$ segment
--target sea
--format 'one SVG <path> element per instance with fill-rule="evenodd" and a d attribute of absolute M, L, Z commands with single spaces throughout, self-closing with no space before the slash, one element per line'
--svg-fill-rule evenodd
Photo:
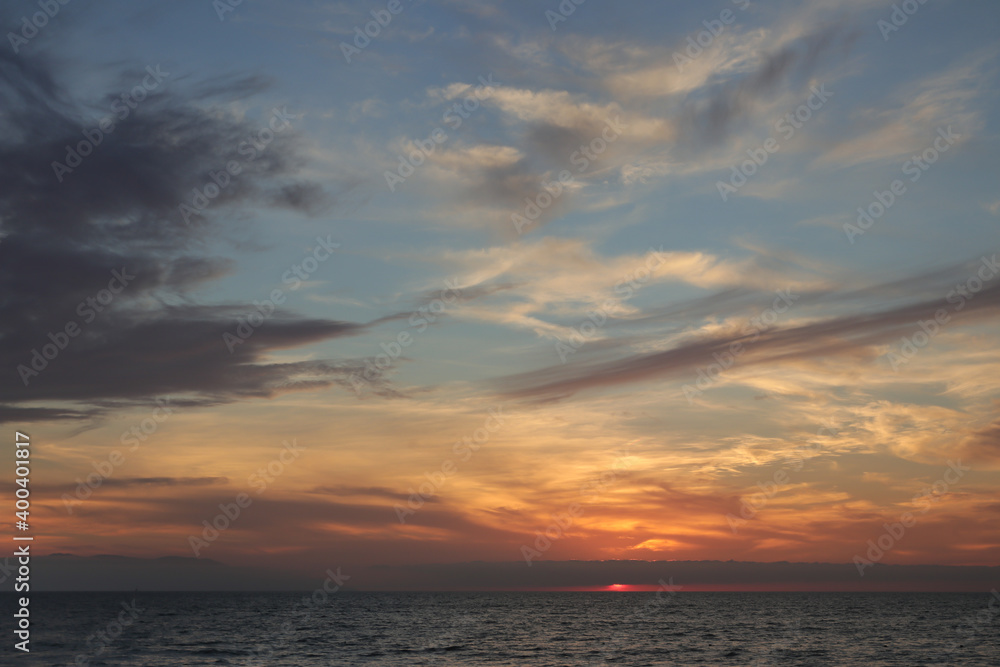
<path fill-rule="evenodd" d="M 8 630 L 0 664 L 60 666 L 129 665 L 159 667 L 242 665 L 305 667 L 338 665 L 496 665 L 549 667 L 583 665 L 803 665 L 921 666 L 926 665 L 1000 666 L 1000 604 L 989 593 L 679 593 L 628 592 L 394 593 L 339 592 L 325 596 L 291 593 L 32 593 L 29 654 L 14 650 L 16 639 Z"/>

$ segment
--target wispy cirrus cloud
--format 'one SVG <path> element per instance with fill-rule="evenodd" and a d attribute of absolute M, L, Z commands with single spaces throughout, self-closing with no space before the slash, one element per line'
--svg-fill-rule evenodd
<path fill-rule="evenodd" d="M 815 163 L 819 166 L 843 168 L 864 164 L 898 160 L 923 151 L 939 127 L 952 126 L 962 144 L 980 130 L 983 123 L 981 107 L 983 80 L 995 76 L 995 52 L 981 53 L 915 82 L 907 82 L 892 94 L 893 108 L 875 107 L 856 112 L 854 120 L 855 130 L 852 137 L 839 143 L 816 159 Z"/>
<path fill-rule="evenodd" d="M 829 317 L 803 323 L 779 324 L 765 330 L 746 331 L 737 327 L 711 335 L 698 334 L 682 336 L 668 349 L 636 353 L 627 350 L 635 341 L 627 338 L 619 355 L 602 346 L 602 357 L 560 367 L 556 366 L 502 378 L 498 385 L 507 396 L 537 401 L 564 400 L 583 390 L 644 382 L 685 373 L 692 377 L 699 367 L 713 363 L 714 355 L 725 354 L 734 345 L 746 346 L 748 352 L 741 357 L 740 365 L 779 364 L 796 360 L 863 355 L 873 362 L 880 354 L 879 347 L 913 330 L 915 323 L 948 306 L 943 297 L 931 300 L 915 302 L 880 310 Z M 962 315 L 963 321 L 996 319 L 1000 305 L 1000 286 L 985 287 L 976 299 L 968 302 Z M 953 276 L 959 277 L 963 274 L 956 269 Z"/>

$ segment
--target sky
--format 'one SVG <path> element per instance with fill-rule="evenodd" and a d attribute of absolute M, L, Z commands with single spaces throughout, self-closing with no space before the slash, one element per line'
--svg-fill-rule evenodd
<path fill-rule="evenodd" d="M 579 2 L 182 0 L 169 3 L 73 0 L 57 6 L 17 0 L 0 14 L 0 374 L 0 422 L 31 437 L 31 517 L 36 553 L 210 559 L 234 566 L 317 575 L 340 566 L 360 585 L 408 585 L 407 572 L 478 562 L 504 564 L 485 586 L 514 586 L 542 561 L 725 561 L 847 564 L 859 583 L 877 565 L 994 566 L 1000 563 L 1000 264 L 997 4 L 988 0 Z M 12 459 L 1 482 L 7 496 L 15 490 Z"/>

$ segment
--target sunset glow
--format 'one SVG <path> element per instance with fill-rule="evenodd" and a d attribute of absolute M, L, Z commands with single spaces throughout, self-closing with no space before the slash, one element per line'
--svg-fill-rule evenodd
<path fill-rule="evenodd" d="M 997 3 L 925 3 L 899 32 L 879 30 L 893 2 L 574 3 L 574 15 L 551 26 L 547 5 L 479 1 L 412 2 L 364 48 L 350 46 L 374 9 L 350 3 L 245 2 L 218 18 L 212 3 L 123 3 L 105 11 L 67 3 L 38 36 L 1 56 L 0 327 L 0 422 L 32 436 L 32 511 L 39 555 L 177 558 L 321 579 L 338 566 L 353 576 L 347 588 L 656 591 L 672 572 L 633 574 L 630 563 L 721 562 L 716 579 L 681 582 L 690 590 L 841 590 L 924 586 L 920 575 L 872 576 L 876 565 L 987 567 L 1000 564 L 1000 222 Z M 840 564 L 852 580 L 814 579 L 797 564 Z M 782 564 L 799 579 L 752 573 L 745 563 Z M 117 101 L 129 113 L 89 145 Z M 3 487 L 13 499 L 13 457 Z M 479 563 L 496 568 L 478 584 Z"/>

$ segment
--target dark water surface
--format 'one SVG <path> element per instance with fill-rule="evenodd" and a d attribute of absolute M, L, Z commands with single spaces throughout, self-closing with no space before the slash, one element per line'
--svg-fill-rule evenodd
<path fill-rule="evenodd" d="M 1000 601 L 990 606 L 990 594 L 688 593 L 336 593 L 314 603 L 303 594 L 203 593 L 141 593 L 134 595 L 113 593 L 32 593 L 32 654 L 14 652 L 10 615 L 0 660 L 4 665 L 134 665 L 157 666 L 236 665 L 316 666 L 321 665 L 484 665 L 539 666 L 600 665 L 906 665 L 1000 665 Z M 8 595 L 6 609 L 15 608 Z"/>

